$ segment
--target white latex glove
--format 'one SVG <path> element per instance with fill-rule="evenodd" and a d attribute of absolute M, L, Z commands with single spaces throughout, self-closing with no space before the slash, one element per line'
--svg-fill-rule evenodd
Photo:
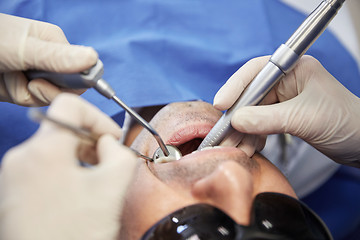
<path fill-rule="evenodd" d="M 288 133 L 300 137 L 318 150 L 338 163 L 360 167 L 360 100 L 343 86 L 315 59 L 309 56 L 304 56 L 299 62 L 295 69 L 286 76 L 274 87 L 261 104 L 273 104 L 266 106 L 243 107 L 234 114 L 231 122 L 233 127 L 241 132 L 255 134 L 265 134 Z M 235 73 L 233 77 L 221 88 L 215 97 L 214 104 L 217 108 L 223 110 L 229 108 L 248 84 L 268 61 L 269 57 L 261 57 L 249 61 Z"/>
<path fill-rule="evenodd" d="M 256 151 L 259 151 L 263 149 L 265 145 L 266 140 L 266 136 L 265 135 L 245 134 L 239 134 L 239 132 L 234 131 L 234 132 L 225 138 L 219 145 L 220 146 L 225 147 L 229 146 L 231 147 L 235 146 L 243 151 L 247 156 L 252 157 Z"/>
<path fill-rule="evenodd" d="M 31 69 L 43 70 L 56 72 L 69 73 L 80 72 L 93 66 L 96 62 L 98 57 L 96 51 L 89 47 L 70 45 L 67 40 L 62 30 L 57 26 L 48 23 L 17 17 L 0 13 L 0 101 L 4 101 L 14 103 L 25 106 L 36 106 L 47 105 L 54 99 L 56 95 L 63 91 L 71 92 L 81 94 L 86 90 L 74 90 L 59 88 L 42 79 L 37 79 L 29 82 L 22 72 Z"/>
<path fill-rule="evenodd" d="M 119 144 L 116 139 L 121 135 L 121 129 L 112 120 L 97 109 L 74 95 L 64 93 L 55 99 L 47 114 L 66 123 L 90 129 L 93 133 L 102 134 L 96 145 L 96 152 L 99 163 L 91 168 L 80 167 L 77 160 L 78 150 L 83 141 L 73 133 L 44 120 L 39 129 L 29 140 L 9 151 L 4 157 L 0 175 L 0 239 L 13 240 L 84 240 L 116 239 L 119 229 L 119 222 L 122 206 L 122 199 L 128 184 L 132 177 L 137 160 L 133 153 L 127 148 Z"/>

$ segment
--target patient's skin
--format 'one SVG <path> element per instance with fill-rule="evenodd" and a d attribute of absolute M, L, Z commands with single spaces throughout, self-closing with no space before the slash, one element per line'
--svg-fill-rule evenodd
<path fill-rule="evenodd" d="M 147 164 L 143 161 L 139 161 L 139 165 L 135 178 L 129 187 L 125 202 L 122 218 L 122 227 L 120 239 L 139 239 L 145 231 L 162 218 L 172 212 L 187 205 L 198 203 L 207 203 L 220 208 L 240 224 L 248 224 L 253 199 L 258 193 L 267 191 L 283 193 L 295 197 L 295 193 L 286 179 L 279 170 L 260 154 L 255 154 L 251 159 L 239 149 L 233 148 L 215 148 L 187 155 L 178 161 L 160 164 L 149 163 Z M 213 108 L 210 104 L 203 102 L 187 102 L 185 103 L 174 103 L 166 106 L 152 119 L 151 124 L 168 144 L 178 145 L 189 141 L 194 138 L 203 138 L 220 117 L 221 113 Z M 151 156 L 158 147 L 157 143 L 146 131 L 142 131 L 131 146 L 145 155 Z M 190 143 L 184 147 L 186 151 L 191 151 Z"/>

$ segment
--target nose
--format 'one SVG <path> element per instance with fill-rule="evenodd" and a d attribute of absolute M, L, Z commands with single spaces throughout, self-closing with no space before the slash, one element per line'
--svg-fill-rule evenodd
<path fill-rule="evenodd" d="M 250 220 L 250 214 L 254 193 L 254 179 L 251 173 L 243 167 L 235 162 L 231 161 L 226 161 L 218 166 L 216 170 L 211 174 L 194 183 L 191 191 L 193 196 L 201 202 L 210 204 L 222 210 L 238 223 L 244 225 L 248 225 Z"/>

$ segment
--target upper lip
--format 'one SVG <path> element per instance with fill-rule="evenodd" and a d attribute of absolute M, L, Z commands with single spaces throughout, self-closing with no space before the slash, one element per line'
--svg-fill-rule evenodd
<path fill-rule="evenodd" d="M 205 123 L 200 123 L 202 124 L 197 124 L 188 126 L 184 128 L 182 128 L 175 132 L 171 136 L 168 140 L 168 144 L 176 146 L 181 151 L 182 155 L 185 155 L 197 150 L 197 149 L 201 142 L 208 133 L 213 126 L 213 124 Z"/>
<path fill-rule="evenodd" d="M 196 138 L 204 138 L 209 132 L 213 126 L 215 124 L 209 123 L 199 123 L 195 124 L 189 125 L 183 128 L 179 129 L 172 134 L 167 141 L 167 143 L 173 145 L 177 146 L 184 143 Z"/>
<path fill-rule="evenodd" d="M 165 140 L 166 144 L 172 145 L 178 147 L 182 154 L 183 155 L 189 154 L 197 149 L 201 142 L 209 132 L 214 125 L 216 121 L 215 118 L 213 121 L 209 120 L 200 120 L 202 121 L 194 120 L 191 124 L 187 123 L 186 125 L 181 125 L 176 129 L 172 132 L 170 134 Z"/>

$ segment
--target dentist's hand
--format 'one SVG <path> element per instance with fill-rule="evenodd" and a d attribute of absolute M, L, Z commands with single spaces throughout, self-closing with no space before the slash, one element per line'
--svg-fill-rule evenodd
<path fill-rule="evenodd" d="M 283 78 L 269 93 L 262 102 L 262 106 L 244 107 L 238 110 L 234 115 L 231 122 L 233 127 L 241 132 L 252 134 L 265 134 L 288 133 L 299 137 L 306 141 L 314 147 L 338 163 L 360 167 L 360 100 L 343 86 L 315 59 L 309 56 L 304 56 L 292 72 Z M 215 97 L 214 106 L 221 110 L 228 109 L 234 102 L 248 84 L 268 61 L 269 57 L 261 57 L 251 60 L 238 70 L 219 91 Z"/>
<path fill-rule="evenodd" d="M 38 106 L 47 105 L 61 92 L 65 91 L 80 94 L 86 90 L 75 90 L 59 88 L 43 79 L 35 79 L 29 82 L 22 71 L 33 69 L 57 72 L 68 73 L 80 72 L 93 66 L 96 62 L 98 57 L 96 52 L 90 47 L 77 46 L 69 44 L 62 30 L 57 26 L 48 23 L 17 17 L 0 13 L 0 101 L 4 101 L 26 106 Z"/>
<path fill-rule="evenodd" d="M 78 163 L 79 149 L 83 148 L 81 139 L 70 131 L 57 126 L 44 120 L 36 134 L 24 143 L 12 149 L 5 155 L 1 169 L 0 176 L 0 239 L 13 240 L 37 239 L 35 240 L 94 239 L 115 239 L 119 230 L 119 222 L 122 206 L 122 200 L 128 184 L 132 178 L 137 159 L 131 151 L 117 142 L 116 138 L 120 138 L 121 130 L 116 123 L 97 109 L 74 95 L 64 93 L 55 99 L 48 111 L 48 115 L 67 123 L 87 128 L 93 132 L 102 135 L 96 145 L 97 158 L 99 163 L 89 168 L 80 167 Z"/>

